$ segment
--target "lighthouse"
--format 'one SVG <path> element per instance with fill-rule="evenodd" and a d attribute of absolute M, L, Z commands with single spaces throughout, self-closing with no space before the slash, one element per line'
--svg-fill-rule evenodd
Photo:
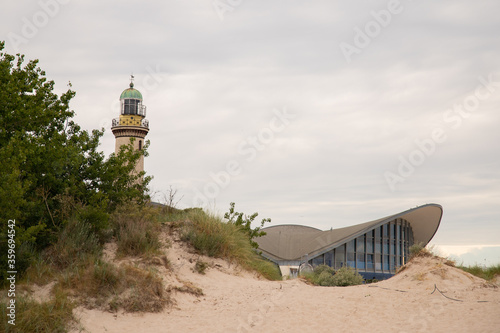
<path fill-rule="evenodd" d="M 146 118 L 146 106 L 142 104 L 143 100 L 142 94 L 138 90 L 134 88 L 133 77 L 132 75 L 129 87 L 122 92 L 120 96 L 120 117 L 112 120 L 112 125 L 111 130 L 115 137 L 115 154 L 118 154 L 121 146 L 130 144 L 130 139 L 135 138 L 133 145 L 134 149 L 138 150 L 142 150 L 144 146 L 144 140 L 149 131 L 149 122 Z M 144 171 L 144 156 L 142 155 L 136 165 L 135 169 L 136 173 Z"/>

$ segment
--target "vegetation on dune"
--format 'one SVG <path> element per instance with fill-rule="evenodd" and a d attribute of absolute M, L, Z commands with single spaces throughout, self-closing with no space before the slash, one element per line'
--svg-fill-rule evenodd
<path fill-rule="evenodd" d="M 161 225 L 158 219 L 158 211 L 150 207 L 141 207 L 134 204 L 127 204 L 119 207 L 116 210 L 111 216 L 111 225 L 114 232 L 115 239 L 118 246 L 117 251 L 117 256 L 151 256 L 160 253 L 161 243 L 159 238 L 159 234 L 161 230 Z"/>
<path fill-rule="evenodd" d="M 37 67 L 37 60 L 24 62 L 24 56 L 3 53 L 4 43 L 0 42 L 0 183 L 0 218 L 2 222 L 0 233 L 0 251 L 8 253 L 7 221 L 15 219 L 15 244 L 18 293 L 16 297 L 16 327 L 7 323 L 6 309 L 9 298 L 0 298 L 1 315 L 0 326 L 6 332 L 66 332 L 70 324 L 76 322 L 71 310 L 77 306 L 96 307 L 110 311 L 160 311 L 170 302 L 170 291 L 174 289 L 200 296 L 204 292 L 186 280 L 178 289 L 165 286 L 152 262 L 168 268 L 168 260 L 162 252 L 161 233 L 168 226 L 168 232 L 181 227 L 183 236 L 199 253 L 232 261 L 247 269 L 254 270 L 269 279 L 281 279 L 278 267 L 257 254 L 255 238 L 266 234 L 260 229 L 271 219 L 263 219 L 257 228 L 250 227 L 258 214 L 246 215 L 234 211 L 234 202 L 225 216 L 227 221 L 204 212 L 198 208 L 180 210 L 175 208 L 175 192 L 171 189 L 166 201 L 169 205 L 165 207 L 150 207 L 147 189 L 151 177 L 132 172 L 141 155 L 147 155 L 148 144 L 140 151 L 134 150 L 131 145 L 124 145 L 119 152 L 106 158 L 98 148 L 104 129 L 87 132 L 73 121 L 74 114 L 69 105 L 75 94 L 70 85 L 67 91 L 59 96 L 54 93 L 54 82 L 46 80 L 44 71 Z M 134 257 L 136 264 L 116 265 L 103 259 L 103 245 L 112 240 L 117 244 L 117 257 Z M 45 285 L 50 282 L 55 283 L 48 298 L 40 302 L 27 296 L 26 285 L 31 284 Z M 199 259 L 193 268 L 202 275 L 209 265 Z M 0 287 L 6 286 L 6 268 L 0 271 Z M 0 256 L 1 267 L 7 267 L 7 256 Z"/>
<path fill-rule="evenodd" d="M 443 258 L 433 253 L 432 249 L 425 248 L 422 243 L 418 243 L 411 246 L 409 250 L 410 252 L 410 260 L 414 258 L 423 257 L 438 258 L 444 260 L 444 263 L 449 266 L 458 268 L 471 274 L 481 278 L 488 281 L 495 279 L 495 277 L 500 276 L 500 264 L 494 265 L 489 267 L 477 265 L 471 266 L 465 266 L 456 264 L 455 260 L 448 258 Z M 404 269 L 404 265 L 400 271 Z"/>
<path fill-rule="evenodd" d="M 419 242 L 421 243 L 416 243 L 409 247 L 409 260 L 410 260 L 417 257 L 435 257 L 435 255 L 432 251 L 432 249 L 429 249 L 424 246 L 423 243 Z"/>
<path fill-rule="evenodd" d="M 307 281 L 315 285 L 322 286 L 350 286 L 362 284 L 364 282 L 363 278 L 355 269 L 348 266 L 344 266 L 336 271 L 333 268 L 326 265 L 320 265 L 314 268 L 313 272 L 303 274 L 302 277 Z"/>
<path fill-rule="evenodd" d="M 233 223 L 236 220 L 230 220 L 226 223 L 218 216 L 198 210 L 192 210 L 186 217 L 187 222 L 184 224 L 182 232 L 182 239 L 188 242 L 201 254 L 213 257 L 226 259 L 237 263 L 247 269 L 255 270 L 262 274 L 266 279 L 275 280 L 281 279 L 281 275 L 278 267 L 273 263 L 263 258 L 257 253 L 252 240 L 256 233 L 248 232 L 249 224 Z M 234 209 L 233 202 L 230 207 Z"/>
<path fill-rule="evenodd" d="M 476 264 L 477 265 L 471 266 L 463 266 L 461 265 L 456 267 L 485 280 L 490 281 L 494 279 L 498 276 L 500 276 L 500 264 L 495 265 L 488 267 L 480 266 Z"/>
<path fill-rule="evenodd" d="M 0 252 L 7 253 L 7 220 L 15 220 L 16 269 L 21 276 L 36 254 L 55 243 L 61 232 L 72 218 L 88 224 L 101 242 L 105 241 L 109 215 L 122 203 L 132 201 L 142 204 L 148 201 L 147 186 L 151 177 L 144 177 L 144 173 L 137 174 L 131 173 L 140 157 L 147 154 L 147 146 L 141 151 L 134 150 L 131 145 L 124 145 L 120 152 L 107 158 L 98 149 L 99 141 L 105 130 L 86 131 L 73 121 L 74 114 L 69 105 L 75 94 L 70 88 L 60 96 L 54 93 L 54 82 L 46 80 L 44 71 L 37 67 L 37 60 L 24 62 L 24 56 L 15 56 L 2 52 L 5 44 L 0 41 L 0 183 L 0 218 L 2 225 L 0 232 Z M 6 280 L 6 270 L 0 270 L 0 280 L 3 285 Z M 0 256 L 1 267 L 6 267 L 6 256 Z"/>
<path fill-rule="evenodd" d="M 46 302 L 39 302 L 28 296 L 18 296 L 16 299 L 16 326 L 6 324 L 6 310 L 7 304 L 0 302 L 0 313 L 2 317 L 0 321 L 0 328 L 4 329 L 4 332 L 9 333 L 19 332 L 20 333 L 30 332 L 51 333 L 60 333 L 67 332 L 68 325 L 76 322 L 72 314 L 75 304 L 69 300 L 65 293 L 56 293 L 52 299 Z"/>

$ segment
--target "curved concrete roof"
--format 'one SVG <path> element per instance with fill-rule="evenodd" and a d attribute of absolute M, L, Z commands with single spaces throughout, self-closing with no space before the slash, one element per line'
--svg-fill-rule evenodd
<path fill-rule="evenodd" d="M 427 204 L 403 212 L 372 221 L 348 227 L 324 231 L 311 227 L 300 225 L 281 225 L 264 228 L 261 230 L 266 232 L 266 235 L 258 238 L 256 240 L 263 255 L 271 260 L 278 261 L 282 260 L 291 261 L 299 260 L 307 254 L 312 257 L 328 251 L 394 219 L 401 218 L 407 220 L 412 227 L 415 243 L 422 243 L 426 245 L 433 237 L 439 226 L 443 211 L 442 207 L 437 204 Z"/>

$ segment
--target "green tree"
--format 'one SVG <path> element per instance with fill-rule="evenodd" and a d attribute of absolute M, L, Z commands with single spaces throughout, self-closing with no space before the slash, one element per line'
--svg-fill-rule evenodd
<path fill-rule="evenodd" d="M 148 144 L 140 151 L 133 150 L 132 145 L 124 146 L 118 153 L 106 158 L 97 148 L 105 129 L 89 132 L 81 129 L 72 119 L 75 113 L 68 106 L 75 93 L 70 88 L 60 96 L 53 92 L 55 82 L 46 80 L 44 71 L 37 67 L 38 61 L 33 59 L 24 64 L 24 55 L 13 56 L 3 52 L 5 42 L 0 42 L 0 184 L 0 219 L 1 223 L 0 238 L 0 251 L 6 253 L 7 220 L 16 219 L 16 246 L 30 244 L 34 250 L 43 249 L 54 241 L 58 232 L 68 220 L 69 216 L 76 214 L 90 223 L 96 231 L 106 227 L 108 215 L 122 202 L 133 200 L 144 204 L 148 199 L 147 186 L 151 179 L 143 173 L 133 174 L 134 167 L 142 154 L 147 155 Z M 18 251 L 18 263 L 24 262 L 21 257 Z M 0 260 L 5 261 L 3 254 Z"/>
<path fill-rule="evenodd" d="M 258 244 L 252 239 L 266 235 L 266 232 L 261 230 L 265 223 L 270 223 L 272 219 L 268 218 L 262 219 L 260 226 L 252 229 L 251 224 L 259 214 L 257 212 L 249 216 L 248 216 L 243 213 L 239 213 L 235 211 L 235 204 L 233 201 L 230 205 L 229 211 L 224 214 L 224 218 L 228 220 L 228 222 L 240 227 L 244 233 L 248 235 L 251 244 L 253 248 L 258 249 Z"/>

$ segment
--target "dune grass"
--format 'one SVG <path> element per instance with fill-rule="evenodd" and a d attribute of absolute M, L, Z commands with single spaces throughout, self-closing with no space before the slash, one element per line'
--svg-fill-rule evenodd
<path fill-rule="evenodd" d="M 45 251 L 37 255 L 19 283 L 44 285 L 52 281 L 56 282 L 47 301 L 39 302 L 19 294 L 16 312 L 16 326 L 7 325 L 6 306 L 5 301 L 0 301 L 2 310 L 1 330 L 8 332 L 66 332 L 78 321 L 73 317 L 72 310 L 77 306 L 82 305 L 88 308 L 98 308 L 112 312 L 122 309 L 128 312 L 158 312 L 172 302 L 170 298 L 170 288 L 165 287 L 162 279 L 154 268 L 141 266 L 125 265 L 117 266 L 102 259 L 103 246 L 101 238 L 94 231 L 90 222 L 76 217 L 69 219 L 64 229 L 60 231 L 57 242 Z M 182 238 L 190 243 L 199 253 L 232 261 L 249 270 L 255 270 L 269 280 L 281 280 L 280 270 L 275 264 L 261 257 L 251 245 L 248 236 L 236 225 L 224 222 L 221 218 L 206 213 L 199 209 L 173 210 L 165 211 L 149 207 L 137 207 L 131 204 L 119 208 L 110 216 L 109 230 L 104 230 L 105 233 L 113 234 L 118 247 L 117 256 L 128 256 L 143 258 L 157 257 L 163 245 L 159 238 L 164 226 L 169 230 L 181 228 Z M 194 289 L 185 284 L 181 291 L 202 294 L 202 290 Z M 206 267 L 200 264 L 198 268 L 200 273 L 204 273 Z"/>
<path fill-rule="evenodd" d="M 477 265 L 471 266 L 457 266 L 457 268 L 459 268 L 469 273 L 486 280 L 489 281 L 493 280 L 496 276 L 500 276 L 500 264 L 494 265 L 495 266 L 486 267 L 480 266 L 476 264 Z"/>
<path fill-rule="evenodd" d="M 279 269 L 276 265 L 260 256 L 251 245 L 248 236 L 242 231 L 240 227 L 230 223 L 226 223 L 218 216 L 198 210 L 192 210 L 186 217 L 187 221 L 184 224 L 182 232 L 182 239 L 188 242 L 201 254 L 213 257 L 220 258 L 235 262 L 247 269 L 254 270 L 258 272 L 267 279 L 274 280 L 281 280 L 281 275 Z"/>
<path fill-rule="evenodd" d="M 117 245 L 117 257 L 130 256 L 152 256 L 158 254 L 162 245 L 158 236 L 161 230 L 161 225 L 158 219 L 158 209 L 151 207 L 139 207 L 133 204 L 129 204 L 120 207 L 112 214 L 110 220 L 114 233 Z"/>
<path fill-rule="evenodd" d="M 7 320 L 9 319 L 6 314 L 7 303 L 0 302 L 1 311 L 0 328 L 2 328 L 3 332 L 10 333 L 18 332 L 23 333 L 30 332 L 37 333 L 60 333 L 67 332 L 68 326 L 72 323 L 77 323 L 72 312 L 75 304 L 69 300 L 65 293 L 56 293 L 52 299 L 46 302 L 39 302 L 29 297 L 20 295 L 16 296 L 16 317 L 15 326 L 8 324 Z"/>

